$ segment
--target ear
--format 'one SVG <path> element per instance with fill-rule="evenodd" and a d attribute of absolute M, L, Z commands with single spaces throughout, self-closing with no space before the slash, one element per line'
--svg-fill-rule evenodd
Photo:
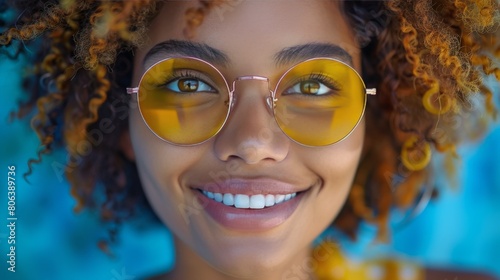
<path fill-rule="evenodd" d="M 132 146 L 129 129 L 125 129 L 122 133 L 119 143 L 119 148 L 120 150 L 127 159 L 133 162 L 135 162 L 135 154 L 133 149 Z"/>

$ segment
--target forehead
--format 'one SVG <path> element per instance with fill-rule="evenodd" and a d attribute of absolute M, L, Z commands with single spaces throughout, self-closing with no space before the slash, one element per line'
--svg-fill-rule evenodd
<path fill-rule="evenodd" d="M 239 69 L 243 72 L 258 72 L 264 75 L 262 69 L 272 69 L 273 60 L 276 54 L 286 48 L 311 43 L 324 43 L 333 44 L 345 50 L 353 59 L 354 68 L 359 68 L 359 50 L 354 38 L 353 31 L 341 11 L 340 6 L 340 1 L 322 0 L 275 0 L 269 1 L 253 0 L 251 1 L 228 1 L 214 7 L 208 12 L 204 13 L 202 24 L 195 29 L 195 36 L 189 40 L 205 44 L 223 52 L 233 62 L 232 69 L 237 71 Z M 186 26 L 186 12 L 191 8 L 201 7 L 198 1 L 167 1 L 153 22 L 149 31 L 150 42 L 140 55 L 144 56 L 146 52 L 157 44 L 169 40 L 186 40 L 184 33 Z"/>

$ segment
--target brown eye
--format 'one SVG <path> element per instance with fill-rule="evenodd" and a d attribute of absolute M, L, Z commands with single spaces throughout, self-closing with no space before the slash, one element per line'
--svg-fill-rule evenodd
<path fill-rule="evenodd" d="M 187 79 L 179 79 L 178 82 L 178 87 L 181 92 L 194 92 L 198 90 L 199 83 L 198 80 L 194 79 L 189 79 L 185 78 Z"/>
<path fill-rule="evenodd" d="M 304 81 L 300 83 L 300 89 L 301 93 L 306 94 L 317 94 L 319 91 L 321 85 L 319 82 L 315 81 Z"/>
<path fill-rule="evenodd" d="M 177 93 L 218 93 L 218 91 L 207 83 L 200 79 L 195 77 L 184 77 L 180 78 L 175 78 L 168 82 L 163 85 L 170 91 Z"/>

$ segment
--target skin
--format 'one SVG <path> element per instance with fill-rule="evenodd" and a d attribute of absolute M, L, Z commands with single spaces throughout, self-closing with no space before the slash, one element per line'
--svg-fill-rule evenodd
<path fill-rule="evenodd" d="M 302 279 L 313 278 L 307 264 L 310 259 L 312 242 L 335 218 L 348 195 L 363 147 L 364 121 L 360 123 L 350 136 L 335 145 L 311 148 L 295 143 L 279 130 L 265 102 L 268 92 L 266 83 L 261 81 L 246 81 L 237 84 L 238 101 L 225 126 L 219 134 L 202 144 L 186 147 L 169 144 L 156 137 L 145 124 L 136 106 L 132 106 L 130 117 L 130 135 L 135 158 L 143 187 L 154 210 L 167 227 L 175 234 L 176 264 L 173 270 L 161 279 Z M 307 43 L 318 42 L 335 44 L 346 50 L 352 57 L 352 66 L 360 73 L 360 56 L 353 32 L 340 11 L 336 1 L 244 1 L 225 11 L 213 11 L 207 15 L 192 41 L 204 43 L 227 54 L 232 63 L 220 69 L 229 81 L 242 75 L 260 75 L 272 78 L 278 76 L 291 65 L 276 66 L 273 61 L 274 54 L 284 48 Z M 274 228 L 262 231 L 237 231 L 222 226 L 212 219 L 198 202 L 189 186 L 217 180 L 221 176 L 250 179 L 272 179 L 292 184 L 301 190 L 307 190 L 297 209 L 285 222 Z M 166 3 L 151 25 L 148 44 L 136 50 L 133 86 L 137 86 L 147 66 L 162 58 L 154 57 L 143 63 L 146 53 L 156 44 L 170 39 L 187 40 L 182 33 L 185 25 L 184 12 L 190 7 L 197 7 L 197 2 L 175 1 Z"/>

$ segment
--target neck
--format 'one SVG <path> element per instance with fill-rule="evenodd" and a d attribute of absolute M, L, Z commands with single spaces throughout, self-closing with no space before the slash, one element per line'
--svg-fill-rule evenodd
<path fill-rule="evenodd" d="M 261 271 L 257 274 L 247 278 L 239 278 L 224 273 L 209 265 L 208 263 L 176 237 L 174 241 L 176 249 L 176 264 L 173 270 L 161 279 L 193 279 L 216 280 L 254 280 L 297 279 L 315 279 L 314 275 L 310 268 L 310 248 L 307 248 L 281 265 L 273 268 Z"/>

